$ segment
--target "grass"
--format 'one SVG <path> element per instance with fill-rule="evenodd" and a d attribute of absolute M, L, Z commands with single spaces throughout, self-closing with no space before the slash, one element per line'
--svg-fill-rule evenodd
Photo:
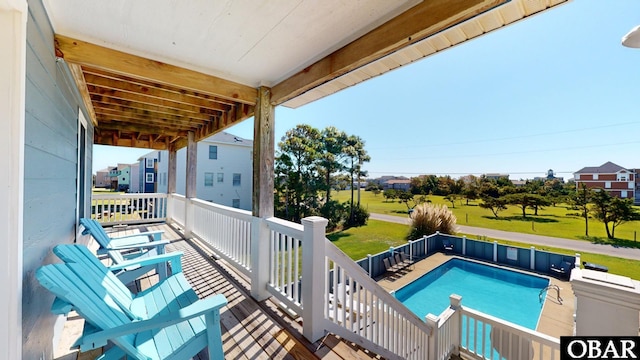
<path fill-rule="evenodd" d="M 615 229 L 616 240 L 607 239 L 604 224 L 594 219 L 589 218 L 589 237 L 585 238 L 585 228 L 584 219 L 576 215 L 578 211 L 570 209 L 567 205 L 563 204 L 554 207 L 552 206 L 539 210 L 539 216 L 534 216 L 532 210 L 527 210 L 527 216 L 523 219 L 521 209 L 510 205 L 508 209 L 499 213 L 499 218 L 495 218 L 491 212 L 478 206 L 478 202 L 471 202 L 468 206 L 464 201 L 456 203 L 455 208 L 440 196 L 431 196 L 427 198 L 435 204 L 446 204 L 456 216 L 458 224 L 477 227 L 532 234 L 603 243 L 610 243 L 616 245 L 640 248 L 640 244 L 635 241 L 636 231 L 640 229 L 640 221 L 629 222 L 619 226 Z M 371 192 L 361 190 L 361 204 L 371 213 L 379 213 L 404 217 L 408 216 L 408 210 L 405 204 L 394 201 L 386 201 L 381 193 L 376 196 Z M 350 200 L 350 191 L 335 192 L 334 199 L 344 201 Z"/>
<path fill-rule="evenodd" d="M 354 260 L 359 260 L 366 257 L 369 254 L 375 254 L 389 249 L 389 247 L 401 245 L 406 243 L 406 237 L 408 233 L 408 226 L 399 224 L 394 224 L 382 221 L 373 220 L 369 220 L 367 225 L 362 227 L 352 228 L 342 231 L 331 233 L 326 236 L 331 241 Z"/>
<path fill-rule="evenodd" d="M 633 222 L 625 224 L 616 229 L 617 239 L 613 241 L 606 239 L 603 224 L 594 220 L 590 220 L 590 234 L 597 235 L 588 239 L 584 236 L 584 223 L 582 218 L 574 219 L 566 214 L 569 210 L 565 207 L 550 207 L 540 211 L 538 217 L 528 216 L 526 222 L 521 219 L 521 210 L 514 207 L 500 213 L 502 220 L 487 219 L 493 215 L 488 211 L 476 205 L 462 206 L 456 203 L 456 208 L 452 209 L 458 218 L 458 224 L 565 238 L 581 241 L 603 242 L 630 247 L 640 247 L 633 239 L 633 230 L 639 228 L 640 222 Z M 404 245 L 409 229 L 408 225 L 369 220 L 368 225 L 336 232 L 328 235 L 329 239 L 354 260 L 362 259 L 368 254 L 373 254 L 386 250 L 391 246 Z M 591 262 L 607 266 L 612 273 L 640 280 L 640 261 L 633 260 L 592 253 L 581 253 L 581 261 Z M 407 217 L 407 209 L 404 204 L 395 202 L 385 202 L 383 195 L 374 196 L 372 192 L 361 192 L 361 202 L 369 212 L 388 214 Z M 571 255 L 575 255 L 575 250 L 549 247 L 535 246 L 540 250 Z M 532 244 L 482 237 L 487 241 L 497 241 L 502 244 L 528 248 Z M 349 190 L 338 193 L 334 198 L 345 202 L 350 196 Z M 432 196 L 428 197 L 434 203 L 447 203 L 441 197 Z M 471 239 L 475 239 L 475 235 L 466 235 Z M 531 220 L 534 224 L 532 230 Z M 447 204 L 451 209 L 451 204 Z"/>

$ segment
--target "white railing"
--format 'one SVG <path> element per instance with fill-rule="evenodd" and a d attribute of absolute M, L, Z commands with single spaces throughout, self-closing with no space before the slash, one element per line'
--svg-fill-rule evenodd
<path fill-rule="evenodd" d="M 453 354 L 463 353 L 466 357 L 479 359 L 510 358 L 559 359 L 559 340 L 461 306 L 459 297 L 451 296 L 451 305 L 438 317 L 430 315 L 423 321 L 380 286 L 359 266 L 325 237 L 326 219 L 314 217 L 302 219 L 303 225 L 275 218 L 263 219 L 254 217 L 248 212 L 174 194 L 169 195 L 168 205 L 162 194 L 138 194 L 139 199 L 150 199 L 168 212 L 168 220 L 182 226 L 187 234 L 196 236 L 239 271 L 250 276 L 252 297 L 263 299 L 273 296 L 283 305 L 303 318 L 303 335 L 313 342 L 329 331 L 389 359 L 447 359 Z M 105 202 L 106 198 L 113 199 L 113 195 L 93 198 L 107 204 L 133 204 L 141 201 L 130 195 Z M 130 220 L 139 223 L 149 219 Z"/>
<path fill-rule="evenodd" d="M 371 350 L 387 358 L 418 359 L 429 359 L 429 337 L 431 330 L 427 324 L 381 287 L 358 265 L 328 240 L 325 238 L 325 283 L 324 300 L 324 310 L 325 328 L 329 331 Z"/>
<path fill-rule="evenodd" d="M 184 227 L 186 224 L 185 217 L 186 219 L 186 198 L 182 195 L 177 194 L 173 193 L 168 195 L 169 200 L 168 205 L 168 211 L 167 218 L 178 225 Z"/>
<path fill-rule="evenodd" d="M 187 203 L 192 209 L 193 218 L 191 231 L 191 235 L 196 237 L 203 241 L 215 251 L 220 256 L 235 266 L 236 269 L 247 275 L 251 273 L 251 228 L 252 216 L 249 211 L 228 207 L 197 199 L 189 199 Z"/>
<path fill-rule="evenodd" d="M 135 224 L 166 221 L 167 203 L 167 194 L 153 193 L 134 193 L 132 194 L 92 194 L 92 212 L 91 217 L 106 225 L 125 224 Z"/>
<path fill-rule="evenodd" d="M 268 288 L 269 292 L 275 297 L 284 303 L 293 311 L 299 314 L 302 313 L 302 292 L 301 288 L 302 268 L 302 251 L 303 227 L 302 225 L 276 218 L 270 218 L 266 220 L 269 231 L 268 242 L 269 240 L 269 251 L 268 255 L 269 261 Z"/>
<path fill-rule="evenodd" d="M 558 339 L 523 327 L 460 305 L 459 296 L 456 305 L 452 299 L 452 306 L 436 319 L 438 330 L 433 336 L 432 343 L 436 345 L 436 349 L 432 349 L 432 359 L 446 359 L 453 353 L 458 351 L 470 358 L 479 359 L 520 359 L 551 360 L 560 359 L 560 343 Z"/>

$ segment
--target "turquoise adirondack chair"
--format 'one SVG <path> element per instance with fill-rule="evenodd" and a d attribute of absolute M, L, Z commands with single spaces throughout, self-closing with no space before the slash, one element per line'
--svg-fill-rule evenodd
<path fill-rule="evenodd" d="M 97 359 L 118 359 L 126 356 L 136 359 L 185 359 L 193 357 L 207 346 L 210 359 L 224 359 L 219 320 L 219 311 L 227 302 L 225 297 L 220 294 L 200 300 L 184 277 L 179 266 L 181 253 L 165 254 L 155 258 L 142 259 L 140 263 L 150 263 L 156 261 L 171 261 L 174 274 L 150 288 L 136 295 L 129 292 L 125 285 L 83 245 L 58 245 L 53 250 L 65 263 L 46 265 L 37 270 L 36 279 L 46 288 L 57 296 L 51 310 L 57 314 L 66 314 L 73 309 L 86 320 L 83 334 L 76 343 L 82 352 L 104 346 L 110 341 L 115 345 Z"/>
<path fill-rule="evenodd" d="M 159 255 L 165 253 L 165 245 L 170 242 L 161 240 L 162 231 L 158 231 L 138 233 L 119 237 L 110 237 L 99 222 L 93 219 L 81 218 L 80 222 L 84 229 L 83 234 L 90 234 L 99 244 L 98 254 L 107 254 L 114 264 L 118 265 L 129 259 L 133 259 Z M 135 265 L 118 270 L 117 276 L 125 283 L 129 283 L 135 280 L 142 275 L 148 273 L 152 268 L 151 266 L 137 267 Z M 166 263 L 160 263 L 153 266 L 157 272 L 161 279 L 167 278 L 167 272 Z"/>

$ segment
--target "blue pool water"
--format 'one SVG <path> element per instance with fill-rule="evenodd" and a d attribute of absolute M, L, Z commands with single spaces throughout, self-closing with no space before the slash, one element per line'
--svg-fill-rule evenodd
<path fill-rule="evenodd" d="M 395 297 L 422 319 L 429 313 L 437 316 L 449 306 L 449 295 L 454 294 L 462 295 L 462 305 L 531 329 L 535 331 L 545 298 L 539 299 L 540 291 L 549 284 L 549 279 L 459 259 L 452 259 L 395 292 Z"/>

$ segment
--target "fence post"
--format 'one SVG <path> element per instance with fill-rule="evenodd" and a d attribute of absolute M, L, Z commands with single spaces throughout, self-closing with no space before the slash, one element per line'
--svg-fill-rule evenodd
<path fill-rule="evenodd" d="M 438 317 L 430 313 L 425 316 L 425 321 L 427 325 L 431 330 L 429 338 L 428 360 L 433 360 L 437 359 L 439 353 L 438 344 Z"/>
<path fill-rule="evenodd" d="M 463 236 L 462 241 L 462 255 L 465 256 L 466 254 L 466 240 L 467 240 L 466 236 L 467 235 Z"/>
<path fill-rule="evenodd" d="M 579 269 L 581 265 L 581 258 L 580 260 L 581 256 L 580 253 L 576 253 L 575 256 L 575 267 Z"/>
<path fill-rule="evenodd" d="M 166 214 L 166 222 L 171 225 L 174 221 L 173 220 L 173 214 L 174 210 L 173 207 L 174 203 L 174 199 L 171 193 L 167 194 Z"/>
<path fill-rule="evenodd" d="M 462 296 L 455 294 L 451 294 L 449 298 L 450 300 L 450 306 L 455 312 L 452 319 L 450 320 L 452 325 L 455 325 L 451 329 L 451 344 L 454 345 L 452 353 L 457 356 L 459 355 L 459 350 L 461 345 L 462 333 L 462 323 L 461 306 Z"/>
<path fill-rule="evenodd" d="M 250 292 L 252 297 L 258 301 L 264 300 L 270 297 L 267 287 L 269 280 L 270 268 L 269 270 L 270 242 L 270 231 L 265 219 L 258 217 L 253 217 L 251 227 L 251 265 L 251 287 Z"/>
<path fill-rule="evenodd" d="M 493 246 L 493 261 L 496 262 L 497 262 L 498 258 L 497 252 L 498 246 L 498 242 L 496 241 L 494 241 Z"/>
<path fill-rule="evenodd" d="M 409 247 L 409 258 L 412 262 L 413 260 L 413 241 L 411 240 L 408 241 Z"/>
<path fill-rule="evenodd" d="M 194 222 L 194 213 L 195 215 L 194 206 L 192 200 L 192 198 L 186 198 L 185 201 L 185 223 L 184 234 L 185 238 L 189 238 L 192 237 L 192 234 Z"/>
<path fill-rule="evenodd" d="M 372 275 L 372 268 L 371 270 L 372 262 L 372 256 L 371 254 L 367 254 L 368 264 L 368 274 L 370 277 L 374 277 Z"/>
<path fill-rule="evenodd" d="M 530 269 L 533 270 L 535 269 L 535 247 L 533 246 L 531 246 L 530 259 Z"/>
<path fill-rule="evenodd" d="M 428 254 L 428 237 L 425 235 L 423 235 L 424 245 L 424 256 L 426 257 Z"/>
<path fill-rule="evenodd" d="M 302 224 L 304 228 L 302 247 L 302 297 L 303 309 L 302 313 L 303 321 L 303 334 L 309 341 L 314 342 L 318 340 L 324 335 L 323 322 L 324 318 L 323 311 L 324 303 L 327 299 L 326 290 L 326 283 L 327 269 L 325 257 L 325 229 L 329 221 L 321 217 L 313 216 L 302 219 Z"/>

